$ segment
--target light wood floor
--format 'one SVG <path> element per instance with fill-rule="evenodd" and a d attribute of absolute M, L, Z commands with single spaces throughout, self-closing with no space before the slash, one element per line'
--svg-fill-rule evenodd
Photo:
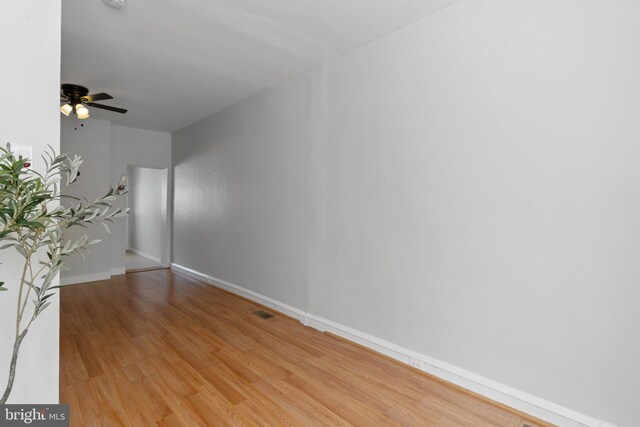
<path fill-rule="evenodd" d="M 216 426 L 237 425 L 281 426 L 343 425 L 366 426 L 398 425 L 405 426 L 499 426 L 546 425 L 523 414 L 476 396 L 356 345 L 305 327 L 296 321 L 281 315 L 265 320 L 251 313 L 263 308 L 249 301 L 166 270 L 157 270 L 116 277 L 109 281 L 65 287 L 61 291 L 61 402 L 70 404 L 71 426 Z"/>

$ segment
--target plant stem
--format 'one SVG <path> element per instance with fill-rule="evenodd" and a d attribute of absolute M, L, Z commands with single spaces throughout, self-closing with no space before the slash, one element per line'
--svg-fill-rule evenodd
<path fill-rule="evenodd" d="M 25 258 L 25 262 L 22 273 L 20 281 L 18 299 L 18 306 L 16 314 L 16 338 L 19 334 L 19 328 L 22 315 L 20 307 L 22 303 L 22 298 L 24 283 L 30 262 L 30 254 Z"/>
<path fill-rule="evenodd" d="M 22 301 L 22 295 L 27 272 L 30 267 L 30 260 L 33 253 L 33 248 L 31 248 L 26 257 L 21 278 L 19 289 L 17 313 L 16 314 L 16 333 L 12 356 L 10 364 L 9 374 L 6 387 L 3 395 L 0 401 L 0 404 L 5 404 L 11 392 L 15 377 L 18 356 L 21 344 L 26 334 L 31 323 L 35 317 L 35 313 L 31 320 L 25 329 L 20 334 L 20 325 L 24 312 L 20 309 Z M 28 298 L 29 291 L 25 297 L 25 302 Z"/>
<path fill-rule="evenodd" d="M 19 310 L 19 315 L 20 321 L 24 315 L 25 310 L 28 302 L 29 295 L 35 281 L 31 264 L 31 258 L 34 250 L 32 249 L 28 254 L 27 260 L 25 261 L 28 266 L 30 274 L 30 285 L 24 298 L 24 301 L 22 302 L 22 306 Z M 36 242 L 34 242 L 32 248 L 36 247 Z M 19 308 L 21 302 L 19 300 Z"/>
<path fill-rule="evenodd" d="M 27 333 L 28 329 L 25 329 L 22 333 L 16 336 L 16 339 L 13 347 L 13 351 L 10 365 L 8 381 L 5 390 L 1 399 L 0 400 L 0 404 L 5 404 L 11 392 L 13 385 L 15 377 L 18 355 L 22 341 Z"/>

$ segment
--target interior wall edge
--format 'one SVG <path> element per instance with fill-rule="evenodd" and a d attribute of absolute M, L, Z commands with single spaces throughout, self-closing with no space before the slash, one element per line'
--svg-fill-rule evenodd
<path fill-rule="evenodd" d="M 123 265 L 122 267 L 116 267 L 110 268 L 110 270 L 109 272 L 111 276 L 122 275 L 126 274 L 126 269 Z"/>
<path fill-rule="evenodd" d="M 423 371 L 495 401 L 548 422 L 563 426 L 574 427 L 582 426 L 593 427 L 615 427 L 615 425 L 589 416 L 490 379 L 461 368 L 352 328 L 312 314 L 227 281 L 213 277 L 179 264 L 171 263 L 171 270 L 211 286 L 217 287 L 265 306 L 297 320 L 305 325 L 320 331 L 331 333 L 385 355 L 405 364 L 410 364 L 411 359 L 416 359 L 423 363 Z"/>

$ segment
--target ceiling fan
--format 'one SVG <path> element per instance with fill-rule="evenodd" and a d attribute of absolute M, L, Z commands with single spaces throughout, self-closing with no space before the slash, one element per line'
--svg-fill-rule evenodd
<path fill-rule="evenodd" d="M 61 84 L 61 102 L 65 103 L 60 107 L 60 111 L 67 117 L 72 113 L 76 114 L 79 120 L 89 118 L 89 109 L 85 106 L 107 110 L 123 114 L 129 110 L 96 103 L 93 101 L 100 101 L 114 98 L 106 93 L 101 93 L 89 95 L 89 90 L 85 87 L 73 84 Z"/>

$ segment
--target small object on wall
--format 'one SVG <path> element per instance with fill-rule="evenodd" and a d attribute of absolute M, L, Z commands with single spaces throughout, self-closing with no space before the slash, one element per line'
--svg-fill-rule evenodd
<path fill-rule="evenodd" d="M 104 3 L 113 8 L 120 9 L 124 8 L 124 7 L 126 4 L 126 0 L 102 0 L 105 2 Z"/>

